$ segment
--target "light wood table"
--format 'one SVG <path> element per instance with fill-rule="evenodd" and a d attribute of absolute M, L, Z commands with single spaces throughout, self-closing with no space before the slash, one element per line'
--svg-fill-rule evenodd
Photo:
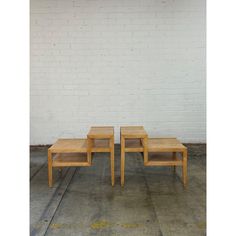
<path fill-rule="evenodd" d="M 124 186 L 125 170 L 125 153 L 128 152 L 139 152 L 143 153 L 144 161 L 144 163 L 146 163 L 148 159 L 147 143 L 148 137 L 148 136 L 143 126 L 126 126 L 120 128 L 121 148 L 121 186 Z"/>
<path fill-rule="evenodd" d="M 87 134 L 88 146 L 88 157 L 91 161 L 92 153 L 100 152 L 103 152 L 110 153 L 111 171 L 111 182 L 113 187 L 115 183 L 114 163 L 114 127 L 108 126 L 102 126 L 100 127 L 91 127 L 89 133 Z"/>
<path fill-rule="evenodd" d="M 58 139 L 55 144 L 52 145 L 48 150 L 48 183 L 49 187 L 52 187 L 53 182 L 52 169 L 54 167 L 58 168 L 67 167 L 87 166 L 91 166 L 91 160 L 90 156 L 87 154 L 87 140 L 85 139 Z"/>
<path fill-rule="evenodd" d="M 182 180 L 185 187 L 187 183 L 187 148 L 179 141 L 175 138 L 149 138 L 148 141 L 148 159 L 146 163 L 145 162 L 145 166 L 173 166 L 175 172 L 176 166 L 182 166 Z"/>

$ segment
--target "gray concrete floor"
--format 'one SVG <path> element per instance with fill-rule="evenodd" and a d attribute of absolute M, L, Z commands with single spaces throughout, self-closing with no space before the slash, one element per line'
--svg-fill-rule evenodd
<path fill-rule="evenodd" d="M 75 235 L 79 236 L 96 235 L 106 236 L 115 235 L 140 236 L 145 235 L 156 236 L 199 236 L 206 235 L 206 149 L 205 145 L 187 145 L 189 152 L 188 170 L 189 180 L 188 188 L 184 189 L 181 182 L 181 168 L 177 168 L 177 173 L 174 175 L 170 167 L 144 167 L 142 159 L 140 154 L 126 154 L 125 188 L 120 187 L 120 146 L 116 144 L 115 153 L 116 184 L 111 188 L 110 179 L 110 169 L 109 160 L 106 154 L 96 154 L 94 160 L 92 167 L 69 168 L 64 169 L 61 177 L 57 170 L 54 170 L 54 183 L 53 188 L 49 188 L 47 184 L 47 148 L 32 148 L 30 162 L 30 173 L 31 177 L 30 184 L 30 225 L 31 235 L 39 235 L 62 236 Z"/>

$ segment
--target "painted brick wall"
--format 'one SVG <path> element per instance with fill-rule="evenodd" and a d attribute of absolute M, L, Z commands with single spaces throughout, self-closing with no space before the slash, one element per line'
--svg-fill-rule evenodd
<path fill-rule="evenodd" d="M 31 0 L 31 93 L 30 97 L 31 133 L 30 141 L 32 145 L 37 144 L 50 144 L 60 137 L 84 137 L 91 125 L 115 125 L 116 137 L 116 143 L 119 139 L 119 127 L 123 125 L 144 125 L 150 136 L 162 135 L 167 136 L 176 136 L 185 142 L 206 142 L 206 132 L 205 125 L 206 121 L 205 64 L 205 0 L 39 0 Z"/>

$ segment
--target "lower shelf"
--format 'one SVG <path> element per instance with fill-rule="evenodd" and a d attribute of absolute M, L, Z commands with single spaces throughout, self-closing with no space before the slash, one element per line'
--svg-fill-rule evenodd
<path fill-rule="evenodd" d="M 144 150 L 143 146 L 142 145 L 141 139 L 126 139 L 125 142 L 125 152 L 143 152 Z"/>
<path fill-rule="evenodd" d="M 174 159 L 172 155 L 173 154 L 165 153 L 149 153 L 148 158 L 148 162 L 144 164 L 146 165 L 144 166 L 181 166 L 182 164 L 182 159 L 177 156 Z"/>
<path fill-rule="evenodd" d="M 62 153 L 60 154 L 56 154 L 53 159 L 53 163 L 52 166 L 55 167 L 62 167 L 75 166 L 73 167 L 80 166 L 91 166 L 87 160 L 87 153 Z"/>

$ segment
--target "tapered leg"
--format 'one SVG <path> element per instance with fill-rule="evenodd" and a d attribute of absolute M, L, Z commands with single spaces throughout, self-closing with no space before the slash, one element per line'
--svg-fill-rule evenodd
<path fill-rule="evenodd" d="M 176 152 L 173 152 L 172 157 L 173 160 L 176 160 Z M 176 166 L 173 166 L 173 171 L 175 174 L 176 170 Z"/>
<path fill-rule="evenodd" d="M 110 139 L 110 146 L 111 154 L 110 152 L 111 166 L 111 181 L 113 187 L 115 183 L 115 178 L 114 163 L 114 137 Z"/>
<path fill-rule="evenodd" d="M 125 147 L 125 141 L 124 137 L 121 137 L 121 185 L 123 188 L 124 184 L 124 179 L 125 163 L 125 149 L 124 151 Z"/>
<path fill-rule="evenodd" d="M 52 154 L 50 150 L 48 150 L 48 183 L 49 187 L 52 187 L 53 180 L 52 171 Z"/>
<path fill-rule="evenodd" d="M 187 150 L 186 150 L 184 151 L 183 152 L 183 162 L 182 171 L 182 175 L 184 187 L 188 186 L 187 185 Z"/>
<path fill-rule="evenodd" d="M 148 139 L 146 138 L 144 138 L 143 141 L 144 153 L 143 151 L 144 159 L 144 165 L 146 165 L 148 161 Z"/>

